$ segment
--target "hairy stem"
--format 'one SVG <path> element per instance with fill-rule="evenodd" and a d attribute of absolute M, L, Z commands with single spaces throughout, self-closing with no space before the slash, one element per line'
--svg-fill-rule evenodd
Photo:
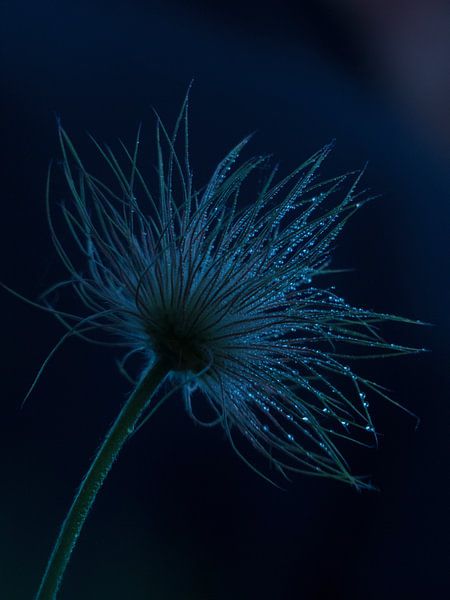
<path fill-rule="evenodd" d="M 81 530 L 98 493 L 118 454 L 125 442 L 132 433 L 140 417 L 169 371 L 165 363 L 157 362 L 149 369 L 127 401 L 107 434 L 77 492 L 70 509 L 60 531 L 36 596 L 36 600 L 54 600 L 61 584 L 64 573 Z"/>

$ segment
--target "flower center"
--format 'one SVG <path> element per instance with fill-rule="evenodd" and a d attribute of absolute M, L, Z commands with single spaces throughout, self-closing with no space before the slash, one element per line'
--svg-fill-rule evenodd
<path fill-rule="evenodd" d="M 206 347 L 206 339 L 202 336 L 187 330 L 178 323 L 174 323 L 168 320 L 160 323 L 157 329 L 147 327 L 147 332 L 151 339 L 153 348 L 158 356 L 169 364 L 174 371 L 190 371 L 197 372 L 202 370 L 209 364 L 210 360 Z"/>

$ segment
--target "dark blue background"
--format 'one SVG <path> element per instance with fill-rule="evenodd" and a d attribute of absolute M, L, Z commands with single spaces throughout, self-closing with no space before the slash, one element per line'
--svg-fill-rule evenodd
<path fill-rule="evenodd" d="M 340 21 L 307 9 L 286 13 L 274 3 L 237 10 L 239 4 L 206 10 L 202 2 L 43 2 L 2 2 L 2 211 L 0 244 L 1 280 L 32 299 L 65 274 L 51 245 L 44 209 L 44 190 L 48 162 L 58 154 L 54 114 L 59 114 L 83 156 L 96 160 L 85 130 L 111 143 L 119 137 L 131 141 L 140 120 L 144 122 L 144 136 L 153 137 L 152 106 L 156 106 L 167 123 L 173 122 L 190 79 L 195 79 L 191 97 L 192 163 L 200 186 L 225 152 L 248 132 L 258 130 L 250 149 L 255 153 L 273 152 L 285 173 L 334 137 L 338 146 L 324 168 L 324 177 L 359 167 L 370 160 L 364 184 L 383 196 L 363 209 L 347 226 L 335 255 L 335 266 L 355 269 L 336 278 L 337 289 L 352 303 L 431 322 L 434 327 L 384 330 L 398 341 L 430 348 L 430 354 L 364 364 L 365 373 L 391 389 L 393 398 L 422 417 L 420 429 L 401 411 L 373 399 L 373 414 L 383 434 L 378 451 L 348 451 L 357 472 L 370 472 L 381 493 L 359 493 L 340 484 L 298 476 L 283 492 L 268 485 L 237 459 L 220 430 L 202 430 L 192 424 L 175 398 L 127 446 L 106 483 L 81 536 L 65 579 L 61 600 L 182 600 L 443 598 L 448 564 L 449 312 L 449 239 L 450 209 L 448 165 L 386 99 L 358 48 L 358 41 Z M 0 597 L 9 600 L 31 599 L 69 502 L 104 432 L 114 418 L 129 389 L 115 367 L 115 352 L 73 341 L 57 354 L 23 411 L 18 407 L 39 365 L 63 331 L 53 319 L 1 291 L 2 338 L 1 387 Z"/>

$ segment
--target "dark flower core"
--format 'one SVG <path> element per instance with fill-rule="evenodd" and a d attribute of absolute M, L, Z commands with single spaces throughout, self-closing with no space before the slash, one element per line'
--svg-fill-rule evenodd
<path fill-rule="evenodd" d="M 173 322 L 170 318 L 166 317 L 165 319 L 159 322 L 157 328 L 147 327 L 147 332 L 150 338 L 152 347 L 154 351 L 159 358 L 167 363 L 173 371 L 186 371 L 199 372 L 208 366 L 209 360 L 205 347 L 206 340 L 201 336 L 182 329 L 177 322 Z"/>

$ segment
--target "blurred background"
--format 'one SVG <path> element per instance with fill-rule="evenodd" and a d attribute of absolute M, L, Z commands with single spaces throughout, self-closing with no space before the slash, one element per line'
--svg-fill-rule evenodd
<path fill-rule="evenodd" d="M 334 255 L 334 266 L 351 268 L 332 282 L 350 303 L 433 323 L 428 327 L 384 328 L 385 337 L 431 350 L 425 355 L 363 363 L 363 372 L 391 390 L 391 396 L 421 418 L 419 429 L 407 414 L 373 397 L 372 412 L 381 436 L 378 450 L 345 449 L 356 473 L 369 473 L 381 492 L 360 493 L 333 482 L 298 476 L 280 492 L 253 473 L 234 454 L 221 431 L 195 428 L 175 398 L 127 445 L 109 477 L 80 538 L 62 589 L 61 600 L 248 600 L 444 598 L 449 587 L 449 499 L 448 488 L 450 369 L 450 249 L 450 9 L 447 0 L 340 0 L 239 2 L 103 0 L 68 2 L 1 1 L 2 214 L 0 244 L 1 280 L 31 299 L 65 275 L 52 247 L 45 216 L 44 193 L 48 162 L 59 155 L 54 115 L 59 115 L 83 157 L 94 170 L 100 162 L 85 132 L 114 145 L 118 137 L 130 142 L 142 120 L 144 138 L 153 141 L 153 105 L 168 124 L 173 123 L 190 80 L 195 80 L 191 96 L 191 153 L 197 186 L 203 184 L 220 158 L 244 135 L 256 130 L 249 153 L 273 153 L 284 174 L 334 137 L 337 147 L 323 169 L 324 178 L 368 165 L 363 184 L 381 196 L 358 213 L 345 229 Z M 9 600 L 32 599 L 61 522 L 91 457 L 130 389 L 117 371 L 114 351 L 71 341 L 55 357 L 23 410 L 19 405 L 42 361 L 63 332 L 55 320 L 1 291 L 2 327 L 1 394 L 0 597 Z M 68 192 L 56 188 L 55 203 Z"/>

